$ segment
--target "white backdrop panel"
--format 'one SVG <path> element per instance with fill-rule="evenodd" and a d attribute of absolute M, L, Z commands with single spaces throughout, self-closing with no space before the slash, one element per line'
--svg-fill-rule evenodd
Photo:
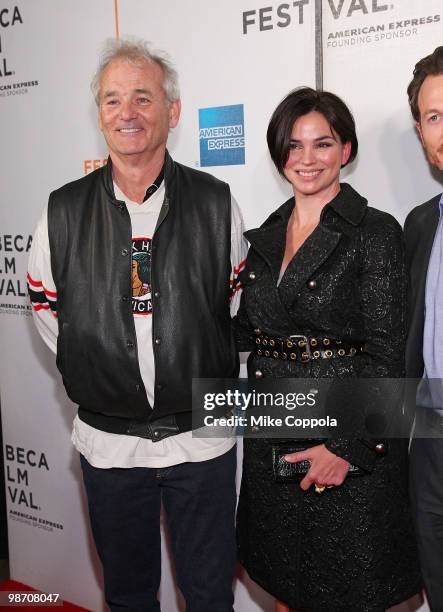
<path fill-rule="evenodd" d="M 373 3 L 368 1 L 355 3 L 345 0 L 340 15 L 334 13 L 330 6 L 338 7 L 339 1 L 323 2 L 324 87 L 340 95 L 350 104 L 355 116 L 361 146 L 357 160 L 350 170 L 350 182 L 376 207 L 389 211 L 401 222 L 412 207 L 425 201 L 442 190 L 436 173 L 431 172 L 414 129 L 406 92 L 415 63 L 422 57 L 433 51 L 443 41 L 442 0 L 395 0 Z M 362 9 L 349 11 L 353 4 L 366 7 L 367 14 Z M 373 4 L 380 8 L 372 12 Z"/>
<path fill-rule="evenodd" d="M 278 177 L 267 154 L 266 137 L 267 124 L 275 107 L 288 91 L 301 84 L 315 86 L 314 23 L 314 1 L 304 7 L 302 24 L 298 8 L 289 9 L 290 23 L 284 27 L 278 26 L 277 3 L 265 3 L 255 0 L 230 0 L 209 3 L 205 0 L 190 0 L 186 2 L 157 0 L 127 0 L 119 5 L 119 33 L 139 36 L 168 51 L 179 71 L 183 107 L 180 125 L 170 140 L 170 149 L 176 159 L 195 168 L 199 164 L 198 109 L 237 104 L 244 104 L 246 152 L 246 165 L 239 165 L 202 168 L 229 182 L 232 190 L 243 211 L 247 228 L 262 223 L 266 216 L 290 195 L 290 190 Z M 273 27 L 260 31 L 260 9 L 269 6 L 273 9 L 264 13 L 262 27 Z M 254 22 L 243 31 L 243 15 L 245 11 L 252 12 L 244 19 Z"/>
<path fill-rule="evenodd" d="M 77 457 L 70 442 L 70 431 L 74 408 L 66 398 L 53 358 L 36 334 L 26 306 L 25 289 L 27 260 L 26 243 L 33 231 L 51 190 L 82 175 L 84 158 L 95 157 L 99 140 L 95 125 L 95 115 L 89 89 L 89 81 L 102 39 L 114 35 L 114 13 L 110 0 L 66 0 L 60 4 L 48 0 L 13 2 L 3 0 L 3 19 L 12 25 L 0 28 L 1 45 L 0 64 L 6 59 L 9 74 L 0 76 L 0 120 L 2 159 L 2 176 L 0 220 L 0 333 L 2 341 L 2 355 L 0 361 L 0 381 L 4 445 L 9 449 L 5 456 L 11 572 L 13 578 L 49 592 L 60 592 L 64 598 L 98 611 L 103 604 L 98 582 L 100 574 L 90 540 Z M 32 452 L 28 457 L 31 463 L 38 463 L 44 454 L 44 464 L 39 468 L 28 463 L 25 455 L 17 448 Z M 32 84 L 21 88 L 22 93 L 12 85 L 23 82 Z M 15 6 L 21 17 L 11 24 Z M 15 270 L 6 264 L 4 257 L 14 261 Z"/>
<path fill-rule="evenodd" d="M 27 244 L 51 190 L 84 174 L 106 157 L 106 148 L 96 125 L 96 110 L 88 87 L 103 39 L 115 36 L 114 0 L 66 0 L 62 3 L 3 0 L 5 20 L 12 24 L 0 28 L 0 94 L 3 168 L 0 249 L 0 329 L 3 349 L 0 361 L 0 383 L 7 480 L 11 570 L 12 578 L 49 592 L 60 592 L 62 597 L 92 610 L 103 610 L 100 572 L 90 536 L 78 461 L 70 442 L 70 430 L 75 407 L 67 400 L 53 358 L 33 329 L 25 291 Z M 120 32 L 144 37 L 170 53 L 180 72 L 184 110 L 179 128 L 171 136 L 170 149 L 175 158 L 194 167 L 199 165 L 198 109 L 202 108 L 243 104 L 246 145 L 246 165 L 206 168 L 229 183 L 242 207 L 248 227 L 258 223 L 289 195 L 289 189 L 279 180 L 266 155 L 265 130 L 271 111 L 288 90 L 300 84 L 314 84 L 314 1 L 302 13 L 292 8 L 285 17 L 276 13 L 277 6 L 260 14 L 261 3 L 232 0 L 209 5 L 201 0 L 165 2 L 128 0 L 119 3 Z M 248 612 L 273 609 L 272 599 L 255 587 L 250 593 L 243 586 L 237 590 L 236 609 Z M 172 612 L 181 608 L 172 580 L 167 553 L 161 592 L 163 609 Z M 243 35 L 243 11 L 249 11 L 249 23 Z M 12 85 L 27 82 L 19 94 Z M 19 14 L 12 26 L 15 6 Z"/>

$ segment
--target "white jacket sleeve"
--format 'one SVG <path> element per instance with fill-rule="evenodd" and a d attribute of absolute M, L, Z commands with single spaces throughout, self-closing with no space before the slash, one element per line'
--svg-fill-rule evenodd
<path fill-rule="evenodd" d="M 57 348 L 58 325 L 57 316 L 57 294 L 52 275 L 50 259 L 50 252 L 47 219 L 47 208 L 45 208 L 36 228 L 34 235 L 29 258 L 27 279 L 29 293 L 33 311 L 33 316 L 37 329 L 47 346 L 56 354 Z"/>
<path fill-rule="evenodd" d="M 241 285 L 238 279 L 238 275 L 245 265 L 247 252 L 247 242 L 243 235 L 244 229 L 244 225 L 242 215 L 239 206 L 231 194 L 231 270 L 230 285 L 231 289 L 230 300 L 230 308 L 231 316 L 235 316 L 240 303 Z"/>

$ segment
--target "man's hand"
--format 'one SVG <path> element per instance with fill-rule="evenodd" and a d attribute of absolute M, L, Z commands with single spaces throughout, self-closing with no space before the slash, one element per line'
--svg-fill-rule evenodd
<path fill-rule="evenodd" d="M 343 483 L 349 470 L 350 463 L 334 454 L 327 449 L 324 444 L 321 444 L 300 452 L 285 455 L 285 460 L 289 463 L 294 463 L 305 460 L 309 461 L 311 466 L 308 472 L 301 482 L 300 487 L 304 490 L 308 490 L 311 485 L 315 483 L 320 486 L 337 486 Z"/>

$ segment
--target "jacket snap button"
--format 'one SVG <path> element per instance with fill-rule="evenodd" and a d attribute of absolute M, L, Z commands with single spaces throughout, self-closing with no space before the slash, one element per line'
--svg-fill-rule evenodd
<path fill-rule="evenodd" d="M 156 338 L 155 340 L 155 344 L 158 345 L 161 343 L 161 339 L 160 338 Z"/>
<path fill-rule="evenodd" d="M 125 295 L 123 296 L 121 297 L 123 298 L 121 298 L 123 302 L 127 302 L 129 301 L 129 297 Z"/>
<path fill-rule="evenodd" d="M 136 383 L 135 388 L 138 393 L 141 389 L 141 385 L 140 384 L 137 384 Z"/>
<path fill-rule="evenodd" d="M 163 389 L 163 385 L 161 384 L 157 384 L 156 386 L 157 390 L 161 390 Z"/>
<path fill-rule="evenodd" d="M 384 455 L 386 450 L 385 447 L 386 446 L 382 443 L 378 443 L 375 447 L 375 449 L 376 453 L 380 455 Z"/>
<path fill-rule="evenodd" d="M 154 431 L 154 437 L 159 437 L 159 431 Z"/>
<path fill-rule="evenodd" d="M 134 347 L 134 343 L 132 341 L 128 340 L 127 343 L 126 342 L 128 348 L 132 348 Z"/>
<path fill-rule="evenodd" d="M 121 252 L 122 257 L 123 256 L 127 256 L 128 254 L 128 249 L 124 248 L 123 248 Z"/>
<path fill-rule="evenodd" d="M 317 282 L 314 280 L 312 279 L 308 281 L 308 285 L 309 289 L 313 289 L 316 288 Z"/>
<path fill-rule="evenodd" d="M 253 272 L 251 271 L 248 275 L 249 279 L 251 280 L 255 280 L 256 276 L 255 272 Z"/>
<path fill-rule="evenodd" d="M 155 291 L 154 295 L 157 299 L 160 295 L 160 292 L 159 291 Z"/>
<path fill-rule="evenodd" d="M 255 377 L 256 379 L 260 379 L 264 376 L 262 371 L 261 370 L 257 370 L 255 373 Z"/>

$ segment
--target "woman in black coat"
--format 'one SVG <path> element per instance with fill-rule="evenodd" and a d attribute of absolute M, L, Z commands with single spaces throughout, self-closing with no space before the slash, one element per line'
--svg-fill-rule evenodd
<path fill-rule="evenodd" d="M 291 92 L 273 112 L 267 135 L 271 156 L 280 174 L 291 183 L 295 195 L 270 216 L 260 228 L 245 233 L 251 245 L 245 269 L 242 274 L 243 296 L 236 324 L 239 350 L 253 350 L 248 361 L 248 376 L 259 379 L 278 378 L 398 378 L 403 376 L 405 329 L 405 280 L 401 227 L 391 215 L 368 206 L 366 200 L 347 184 L 339 184 L 340 169 L 355 158 L 358 146 L 353 117 L 344 103 L 331 93 L 302 88 Z M 407 491 L 407 440 L 395 438 L 378 445 L 374 440 L 338 437 L 327 439 L 301 452 L 285 455 L 287 464 L 308 460 L 309 472 L 298 482 L 281 483 L 274 479 L 271 439 L 246 439 L 244 443 L 244 467 L 238 514 L 239 555 L 251 578 L 284 603 L 299 610 L 325 612 L 379 612 L 420 592 L 421 584 Z M 356 380 L 342 405 L 364 418 L 368 407 Z M 392 421 L 394 405 L 379 405 L 385 423 Z M 350 466 L 358 466 L 361 476 L 349 476 Z"/>

